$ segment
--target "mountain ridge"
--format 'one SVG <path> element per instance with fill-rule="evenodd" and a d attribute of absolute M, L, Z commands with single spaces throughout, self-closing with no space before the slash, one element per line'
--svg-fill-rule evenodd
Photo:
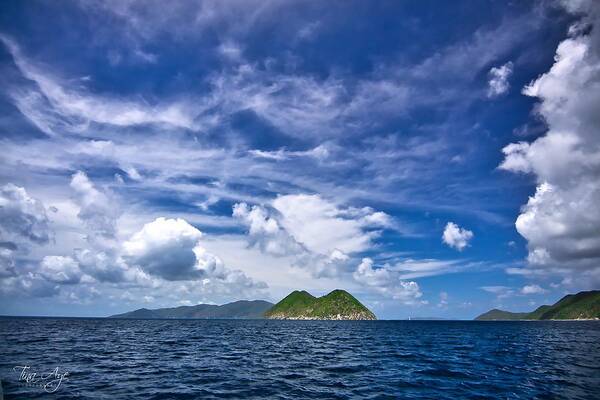
<path fill-rule="evenodd" d="M 165 308 L 153 309 L 142 308 L 128 312 L 109 316 L 108 318 L 131 319 L 262 319 L 264 312 L 273 306 L 273 303 L 262 300 L 238 300 L 238 301 L 227 303 L 222 305 L 202 304 L 191 306 L 182 306 Z"/>
<path fill-rule="evenodd" d="M 525 312 L 515 313 L 497 309 L 493 309 L 476 317 L 475 320 L 482 321 L 505 320 L 575 320 L 600 319 L 600 290 L 594 290 L 590 291 L 583 291 L 576 294 L 568 294 L 552 305 L 543 305 L 531 312 Z"/>

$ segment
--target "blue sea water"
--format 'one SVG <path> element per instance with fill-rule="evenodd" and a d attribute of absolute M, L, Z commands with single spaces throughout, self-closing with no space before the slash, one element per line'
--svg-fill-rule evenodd
<path fill-rule="evenodd" d="M 3 318 L 0 322 L 0 375 L 6 399 L 201 399 L 222 398 L 245 399 L 348 399 L 352 398 L 383 399 L 405 398 L 410 399 L 600 399 L 600 322 L 589 321 L 531 322 L 419 321 L 282 321 L 260 320 L 124 320 L 102 319 Z M 24 368 L 39 375 L 27 385 L 21 374 Z M 56 391 L 52 392 L 61 376 L 62 380 Z"/>

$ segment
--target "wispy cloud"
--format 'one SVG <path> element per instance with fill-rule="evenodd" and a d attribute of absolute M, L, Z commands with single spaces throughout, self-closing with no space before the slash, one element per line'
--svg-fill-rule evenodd
<path fill-rule="evenodd" d="M 194 118 L 186 104 L 178 103 L 152 106 L 118 98 L 102 97 L 89 93 L 84 90 L 65 89 L 66 84 L 46 73 L 40 72 L 40 67 L 34 66 L 32 62 L 25 58 L 17 44 L 12 39 L 0 35 L 0 39 L 9 50 L 17 66 L 24 76 L 35 83 L 36 89 L 31 90 L 14 89 L 12 94 L 21 111 L 41 129 L 48 133 L 55 134 L 54 123 L 58 117 L 64 126 L 69 126 L 75 131 L 82 131 L 92 122 L 108 124 L 126 127 L 132 125 L 153 124 L 167 124 L 175 127 L 192 129 L 195 127 Z"/>

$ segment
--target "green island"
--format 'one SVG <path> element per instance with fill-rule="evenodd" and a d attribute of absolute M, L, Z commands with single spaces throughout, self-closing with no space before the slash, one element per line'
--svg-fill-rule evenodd
<path fill-rule="evenodd" d="M 475 318 L 475 320 L 483 321 L 506 320 L 581 320 L 600 319 L 600 290 L 586 291 L 567 295 L 553 305 L 544 305 L 529 313 L 515 313 L 497 309 L 493 309 Z"/>
<path fill-rule="evenodd" d="M 270 319 L 318 320 L 376 320 L 376 316 L 367 308 L 348 292 L 337 289 L 324 296 L 318 298 L 305 291 L 294 291 L 264 313 L 264 317 Z"/>

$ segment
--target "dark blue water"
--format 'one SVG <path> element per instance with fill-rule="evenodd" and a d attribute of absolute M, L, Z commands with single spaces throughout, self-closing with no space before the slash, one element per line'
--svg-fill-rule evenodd
<path fill-rule="evenodd" d="M 6 399 L 195 399 L 228 398 L 335 399 L 358 398 L 378 399 L 395 398 L 459 399 L 466 398 L 528 399 L 535 398 L 600 399 L 600 322 L 504 322 L 376 321 L 372 322 L 324 321 L 144 320 L 62 319 L 0 319 L 0 373 Z M 47 393 L 37 382 L 26 386 L 13 367 L 29 365 L 31 371 L 48 375 L 58 367 L 58 373 L 69 372 L 54 393 Z"/>

